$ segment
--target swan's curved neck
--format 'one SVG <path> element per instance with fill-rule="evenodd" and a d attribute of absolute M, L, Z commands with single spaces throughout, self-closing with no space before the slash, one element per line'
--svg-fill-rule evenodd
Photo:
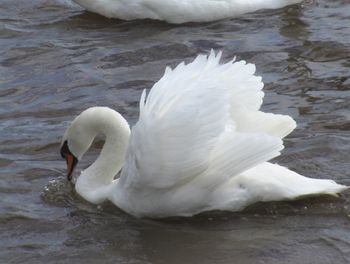
<path fill-rule="evenodd" d="M 118 113 L 108 108 L 95 108 L 93 113 L 86 118 L 90 121 L 85 122 L 87 127 L 83 128 L 94 138 L 98 134 L 105 134 L 105 142 L 100 154 L 93 164 L 81 173 L 76 183 L 76 191 L 87 200 L 93 203 L 100 203 L 108 198 L 114 177 L 122 168 L 127 150 L 130 133 L 130 129 L 126 120 Z"/>

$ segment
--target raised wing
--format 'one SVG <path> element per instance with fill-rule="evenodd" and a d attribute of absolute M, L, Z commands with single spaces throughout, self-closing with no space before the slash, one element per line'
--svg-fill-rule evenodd
<path fill-rule="evenodd" d="M 282 138 L 292 132 L 296 126 L 295 121 L 290 116 L 270 113 L 265 113 L 259 110 L 262 104 L 264 95 L 262 90 L 264 86 L 260 76 L 254 75 L 256 69 L 254 64 L 246 64 L 245 61 L 240 61 L 235 63 L 224 72 L 222 77 L 231 89 L 231 116 L 235 122 L 237 131 L 253 133 L 265 133 L 272 136 L 276 136 Z"/>
<path fill-rule="evenodd" d="M 230 157 L 224 157 L 227 153 L 236 155 L 231 157 L 232 162 L 237 165 L 242 164 L 235 172 L 240 172 L 279 154 L 279 150 L 283 148 L 281 140 L 267 135 L 259 137 L 254 136 L 254 140 L 249 140 L 249 135 L 243 136 L 236 131 L 236 125 L 231 116 L 232 102 L 232 97 L 236 96 L 242 102 L 254 110 L 259 108 L 262 100 L 261 86 L 254 92 L 245 93 L 249 98 L 232 90 L 234 84 L 229 76 L 235 69 L 244 75 L 247 64 L 240 62 L 236 63 L 232 61 L 225 64 L 219 64 L 221 53 L 217 55 L 212 51 L 209 56 L 200 55 L 191 63 L 186 65 L 182 63 L 173 70 L 167 68 L 164 75 L 153 87 L 146 98 L 145 90 L 141 96 L 139 120 L 132 129 L 129 148 L 124 168 L 120 179 L 121 183 L 136 187 L 159 189 L 180 186 L 190 181 L 204 176 L 214 161 L 217 171 L 221 171 L 224 165 L 220 166 L 220 160 L 226 163 L 230 161 Z M 248 76 L 254 75 L 254 71 L 249 71 Z M 223 145 L 228 145 L 232 142 L 232 147 L 227 146 L 217 147 Z M 236 146 L 238 151 L 232 153 Z M 250 155 L 256 158 L 249 159 Z"/>

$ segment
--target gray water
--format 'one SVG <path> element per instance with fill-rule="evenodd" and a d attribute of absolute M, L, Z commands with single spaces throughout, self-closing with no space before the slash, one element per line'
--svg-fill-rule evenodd
<path fill-rule="evenodd" d="M 263 76 L 266 93 L 263 110 L 290 115 L 298 122 L 298 127 L 285 141 L 286 148 L 276 161 L 304 175 L 317 178 L 330 178 L 344 184 L 350 184 L 350 69 L 350 3 L 346 0 L 320 0 L 278 10 L 257 12 L 240 17 L 211 23 L 174 25 L 149 20 L 128 22 L 108 19 L 88 12 L 66 0 L 0 0 L 0 245 L 0 263 L 202 263 L 350 263 L 350 194 L 346 191 L 340 198 L 323 197 L 287 202 L 257 204 L 240 213 L 217 212 L 207 213 L 191 218 L 174 218 L 163 220 L 135 219 L 108 203 L 101 206 L 92 205 L 79 198 L 65 178 L 65 162 L 58 156 L 61 137 L 70 121 L 82 110 L 95 105 L 110 106 L 123 114 L 132 125 L 138 119 L 138 102 L 142 89 L 151 87 L 161 76 L 166 65 L 175 65 L 184 60 L 188 61 L 212 48 L 224 50 L 224 59 L 229 60 L 234 56 L 257 64 L 257 73 Z M 80 164 L 79 169 L 86 167 L 94 160 L 101 145 L 99 140 Z"/>

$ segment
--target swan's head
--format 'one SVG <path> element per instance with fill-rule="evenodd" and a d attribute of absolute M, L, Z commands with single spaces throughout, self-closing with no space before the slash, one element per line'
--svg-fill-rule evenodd
<path fill-rule="evenodd" d="M 91 145 L 96 134 L 93 128 L 88 124 L 91 119 L 91 110 L 88 109 L 83 112 L 72 121 L 71 125 L 67 129 L 63 137 L 61 145 L 61 156 L 66 160 L 67 164 L 67 176 L 68 180 L 71 180 L 74 169 L 85 153 Z"/>
<path fill-rule="evenodd" d="M 107 107 L 91 107 L 83 112 L 75 118 L 64 134 L 61 145 L 61 156 L 67 160 L 67 174 L 68 180 L 71 180 L 73 171 L 76 165 L 90 147 L 95 137 L 101 133 L 107 137 L 109 143 L 102 149 L 101 154 L 103 153 L 109 157 L 102 159 L 104 161 L 109 161 L 110 154 L 114 157 L 114 152 L 119 151 L 119 158 L 123 161 L 112 162 L 113 166 L 119 166 L 124 160 L 130 134 L 130 129 L 126 120 L 117 112 Z"/>

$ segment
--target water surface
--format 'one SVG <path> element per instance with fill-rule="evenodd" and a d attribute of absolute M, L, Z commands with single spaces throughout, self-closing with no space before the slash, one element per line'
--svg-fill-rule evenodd
<path fill-rule="evenodd" d="M 161 76 L 166 65 L 175 65 L 184 60 L 188 61 L 198 54 L 214 49 L 223 49 L 226 61 L 234 56 L 257 64 L 257 73 L 263 76 L 266 94 L 263 110 L 272 112 L 292 115 L 299 127 L 285 140 L 286 149 L 276 161 L 304 175 L 317 178 L 331 178 L 343 184 L 350 184 L 350 69 L 350 4 L 344 0 L 307 2 L 303 5 L 245 15 L 239 18 L 200 24 L 171 25 L 161 22 L 145 20 L 128 22 L 108 19 L 88 12 L 66 0 L 53 0 L 19 1 L 2 0 L 0 8 L 0 239 L 0 263 L 7 263 L 216 263 L 350 263 L 350 213 L 349 192 L 339 198 L 323 197 L 291 202 L 257 204 L 240 213 L 207 213 L 191 218 L 176 218 L 159 221 L 134 219 L 110 204 L 99 206 L 88 204 L 79 198 L 65 178 L 65 163 L 59 156 L 60 139 L 70 121 L 82 110 L 95 105 L 109 106 L 122 113 L 132 125 L 138 119 L 138 101 L 143 88 L 150 88 Z M 95 158 L 101 145 L 99 141 L 81 163 L 79 169 L 86 167 Z"/>

